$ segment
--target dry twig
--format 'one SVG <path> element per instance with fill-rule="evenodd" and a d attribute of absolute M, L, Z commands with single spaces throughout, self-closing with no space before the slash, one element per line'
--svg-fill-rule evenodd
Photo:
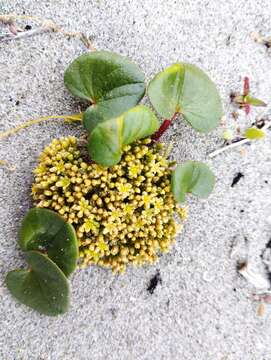
<path fill-rule="evenodd" d="M 268 280 L 256 270 L 251 268 L 250 263 L 249 265 L 247 261 L 246 262 L 239 264 L 238 270 L 241 275 L 251 284 L 257 289 L 264 291 L 268 290 L 270 286 L 270 284 Z"/>
<path fill-rule="evenodd" d="M 256 42 L 263 45 L 268 49 L 271 47 L 271 37 L 267 38 L 264 38 L 260 33 L 256 32 L 252 32 L 251 35 L 252 39 Z"/>
<path fill-rule="evenodd" d="M 253 140 L 251 140 L 247 138 L 243 138 L 227 145 L 226 146 L 216 150 L 208 155 L 210 156 L 208 157 L 212 158 L 224 152 L 229 150 L 251 142 Z M 271 128 L 271 120 L 269 121 L 267 121 L 261 129 L 261 130 L 265 131 L 270 128 Z"/>
<path fill-rule="evenodd" d="M 28 16 L 24 15 L 6 14 L 8 15 L 0 15 L 0 23 L 4 24 L 4 25 L 8 26 L 9 32 L 0 34 L 0 42 L 5 42 L 31 36 L 42 33 L 47 32 L 56 32 L 61 33 L 66 36 L 71 37 L 79 38 L 80 40 L 89 50 L 94 51 L 96 50 L 92 43 L 84 33 L 78 32 L 68 32 L 64 30 L 54 22 L 51 20 L 44 20 L 38 17 Z M 16 20 L 29 20 L 40 24 L 40 27 L 32 30 L 24 30 L 16 26 Z"/>

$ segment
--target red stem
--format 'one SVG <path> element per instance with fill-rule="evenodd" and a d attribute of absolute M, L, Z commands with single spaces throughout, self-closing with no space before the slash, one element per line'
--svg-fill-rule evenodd
<path fill-rule="evenodd" d="M 250 104 L 245 104 L 244 107 L 244 109 L 247 116 L 250 112 L 250 107 L 251 109 Z"/>
<path fill-rule="evenodd" d="M 243 94 L 243 96 L 247 96 L 248 95 L 250 91 L 249 79 L 246 75 L 246 77 L 244 77 Z"/>
<path fill-rule="evenodd" d="M 247 77 L 248 76 L 244 77 L 243 94 L 244 99 L 248 94 L 249 94 L 250 90 L 249 78 Z M 250 104 L 245 103 L 244 105 L 244 109 L 247 116 L 250 112 Z"/>
<path fill-rule="evenodd" d="M 152 140 L 156 141 L 160 140 L 159 139 L 168 128 L 171 124 L 171 120 L 167 119 L 165 119 L 159 128 L 152 136 Z"/>
<path fill-rule="evenodd" d="M 178 114 L 179 113 L 175 112 L 172 117 L 171 119 L 165 119 L 162 123 L 159 128 L 152 136 L 152 140 L 154 141 L 158 141 L 160 138 L 165 132 L 171 124 L 173 120 L 177 117 Z"/>

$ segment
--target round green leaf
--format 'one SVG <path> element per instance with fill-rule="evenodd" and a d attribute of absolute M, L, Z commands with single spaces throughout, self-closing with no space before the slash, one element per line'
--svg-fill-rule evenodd
<path fill-rule="evenodd" d="M 65 220 L 59 215 L 53 211 L 47 209 L 37 208 L 32 208 L 23 219 L 19 233 L 19 245 L 24 251 L 35 250 L 45 251 L 48 254 L 49 258 L 53 260 L 64 273 L 67 277 L 75 270 L 78 256 L 78 245 L 75 231 L 71 224 L 65 222 Z"/>
<path fill-rule="evenodd" d="M 181 203 L 185 201 L 185 193 L 191 193 L 201 198 L 207 198 L 212 191 L 214 187 L 215 181 L 215 177 L 213 173 L 206 164 L 200 162 L 192 161 L 188 161 L 180 165 L 178 165 L 172 174 L 171 183 L 171 188 L 173 193 L 176 200 Z"/>
<path fill-rule="evenodd" d="M 30 270 L 15 270 L 8 273 L 6 279 L 7 286 L 12 295 L 18 299 L 22 303 L 46 315 L 54 316 L 65 313 L 68 309 L 69 305 L 69 284 L 63 272 L 46 256 L 36 251 L 31 251 L 26 253 L 26 259 L 31 268 Z"/>
<path fill-rule="evenodd" d="M 108 120 L 97 125 L 90 135 L 88 144 L 88 148 L 91 158 L 98 163 L 104 166 L 111 166 L 117 164 L 121 158 L 123 146 L 131 143 L 139 139 L 144 138 L 154 133 L 159 127 L 159 123 L 154 113 L 147 107 L 142 105 L 139 105 L 124 113 L 119 117 Z"/>
<path fill-rule="evenodd" d="M 222 108 L 220 96 L 214 84 L 204 72 L 194 65 L 181 63 L 176 63 L 162 71 L 153 78 L 149 84 L 148 89 L 148 94 L 151 102 L 155 109 L 162 117 L 170 119 L 176 113 L 180 113 L 191 125 L 194 128 L 200 132 L 207 132 L 215 128 L 218 124 L 222 116 Z"/>
<path fill-rule="evenodd" d="M 74 60 L 65 72 L 64 79 L 65 84 L 72 94 L 79 97 L 90 101 L 92 105 L 86 110 L 83 117 L 84 125 L 88 131 L 92 131 L 99 122 L 118 116 L 123 112 L 136 105 L 141 99 L 145 93 L 144 75 L 138 66 L 125 57 L 119 55 L 112 52 L 102 51 L 97 51 L 79 56 Z"/>

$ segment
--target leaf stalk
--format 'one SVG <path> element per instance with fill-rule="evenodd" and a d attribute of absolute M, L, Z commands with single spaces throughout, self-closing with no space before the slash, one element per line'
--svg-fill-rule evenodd
<path fill-rule="evenodd" d="M 158 141 L 160 138 L 166 131 L 172 123 L 177 117 L 179 113 L 177 112 L 175 112 L 172 117 L 171 119 L 165 119 L 162 123 L 158 130 L 153 134 L 152 139 L 154 141 Z"/>

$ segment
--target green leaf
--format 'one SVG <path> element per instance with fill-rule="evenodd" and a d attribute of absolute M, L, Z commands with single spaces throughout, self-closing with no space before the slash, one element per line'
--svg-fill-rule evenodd
<path fill-rule="evenodd" d="M 111 119 L 97 125 L 90 135 L 88 144 L 88 148 L 91 158 L 98 163 L 104 166 L 111 166 L 117 164 L 121 158 L 123 146 L 131 143 L 139 139 L 144 138 L 154 133 L 159 128 L 159 124 L 158 120 L 152 111 L 147 107 L 142 105 L 138 105 L 116 118 Z"/>
<path fill-rule="evenodd" d="M 245 131 L 244 136 L 247 138 L 251 140 L 254 140 L 261 139 L 265 137 L 265 132 L 263 130 L 256 128 L 249 128 Z"/>
<path fill-rule="evenodd" d="M 206 164 L 200 162 L 192 161 L 188 161 L 180 165 L 178 165 L 172 174 L 171 183 L 171 188 L 175 198 L 175 200 L 181 203 L 185 201 L 185 194 L 190 193 L 197 196 L 201 198 L 207 198 L 212 191 L 214 187 L 215 181 L 215 177 L 213 173 Z"/>
<path fill-rule="evenodd" d="M 248 95 L 244 97 L 244 102 L 253 106 L 263 106 L 263 107 L 267 106 L 267 104 L 261 100 L 250 96 L 251 95 Z"/>
<path fill-rule="evenodd" d="M 32 270 L 15 270 L 8 273 L 6 279 L 7 286 L 12 295 L 18 299 L 22 303 L 46 315 L 54 316 L 65 313 L 68 309 L 69 305 L 69 284 L 63 272 L 46 256 L 36 251 L 31 251 L 26 253 L 26 259 Z"/>
<path fill-rule="evenodd" d="M 181 63 L 176 63 L 165 69 L 154 77 L 149 84 L 148 89 L 148 93 L 151 103 L 159 114 L 163 117 L 168 119 L 172 118 L 175 113 L 180 113 L 191 125 L 194 128 L 200 132 L 207 132 L 215 128 L 218 124 L 222 116 L 222 108 L 220 96 L 214 84 L 205 73 L 194 65 Z"/>
<path fill-rule="evenodd" d="M 71 224 L 65 222 L 65 220 L 59 215 L 53 211 L 47 209 L 37 208 L 32 208 L 24 218 L 19 233 L 19 245 L 24 251 L 35 250 L 46 251 L 50 259 L 52 259 L 64 273 L 67 277 L 75 270 L 78 256 L 78 247 L 76 235 L 74 229 Z"/>
<path fill-rule="evenodd" d="M 125 57 L 119 55 L 112 52 L 102 51 L 95 51 L 95 52 L 82 55 L 73 61 L 65 72 L 64 79 L 65 84 L 72 94 L 89 101 L 93 104 L 85 112 L 83 118 L 85 128 L 91 132 L 97 124 L 107 119 L 119 116 L 121 113 L 136 105 L 141 99 L 145 93 L 144 75 L 138 66 Z"/>

